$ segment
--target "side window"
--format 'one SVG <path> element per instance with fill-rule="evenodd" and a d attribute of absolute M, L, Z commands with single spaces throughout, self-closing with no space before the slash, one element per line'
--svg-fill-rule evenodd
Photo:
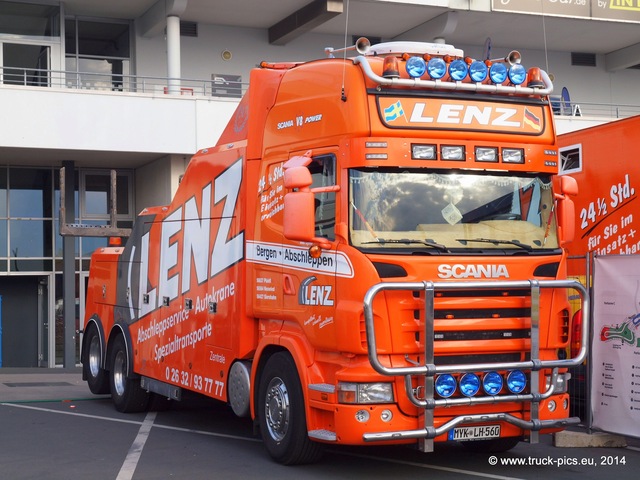
<path fill-rule="evenodd" d="M 315 195 L 315 232 L 318 237 L 326 238 L 331 240 L 335 239 L 334 231 L 336 211 L 336 192 L 323 192 Z M 311 163 L 308 167 L 312 175 L 312 188 L 331 186 L 336 184 L 335 172 L 336 170 L 336 160 L 333 154 L 314 157 Z"/>
<path fill-rule="evenodd" d="M 560 163 L 559 174 L 577 173 L 582 171 L 582 159 L 581 144 L 576 144 L 561 148 L 559 151 L 559 157 Z"/>

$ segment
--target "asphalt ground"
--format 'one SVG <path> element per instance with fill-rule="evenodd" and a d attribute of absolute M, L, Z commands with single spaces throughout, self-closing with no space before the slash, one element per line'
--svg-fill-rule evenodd
<path fill-rule="evenodd" d="M 87 479 L 98 480 L 183 479 L 276 479 L 281 480 L 330 479 L 412 479 L 423 477 L 442 479 L 573 479 L 586 480 L 608 478 L 636 480 L 640 469 L 640 439 L 626 438 L 626 448 L 556 448 L 551 435 L 542 435 L 540 443 L 535 445 L 522 442 L 511 451 L 495 455 L 472 453 L 458 443 L 436 446 L 436 453 L 425 454 L 406 447 L 361 447 L 329 446 L 323 460 L 313 465 L 286 467 L 274 463 L 253 431 L 251 420 L 236 418 L 228 406 L 202 397 L 186 395 L 185 401 L 176 403 L 167 411 L 121 414 L 114 409 L 109 396 L 94 396 L 82 380 L 80 369 L 0 369 L 0 480 L 42 479 L 63 480 Z"/>

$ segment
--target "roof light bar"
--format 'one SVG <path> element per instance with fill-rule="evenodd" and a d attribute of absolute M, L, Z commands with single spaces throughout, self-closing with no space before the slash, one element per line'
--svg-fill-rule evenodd
<path fill-rule="evenodd" d="M 462 90 L 476 92 L 499 93 L 545 96 L 552 93 L 553 85 L 548 75 L 538 67 L 533 67 L 528 70 L 521 64 L 520 52 L 514 51 L 505 57 L 494 60 L 477 61 L 464 56 L 464 52 L 449 45 L 414 42 L 388 42 L 372 46 L 353 60 L 355 64 L 360 65 L 367 77 L 379 85 Z M 383 73 L 374 73 L 369 58 L 377 56 L 384 56 Z M 405 62 L 404 71 L 400 72 L 400 62 Z"/>

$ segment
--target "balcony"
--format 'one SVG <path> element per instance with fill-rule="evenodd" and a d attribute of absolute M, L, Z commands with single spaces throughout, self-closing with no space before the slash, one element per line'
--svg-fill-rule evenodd
<path fill-rule="evenodd" d="M 29 163 L 33 157 L 43 161 L 73 160 L 88 166 L 99 166 L 106 158 L 112 164 L 134 167 L 165 155 L 191 155 L 200 149 L 214 145 L 246 89 L 247 85 L 217 76 L 208 80 L 180 79 L 175 80 L 162 77 L 96 74 L 48 70 L 5 68 L 0 70 L 0 100 L 4 114 L 0 120 L 0 146 L 5 158 L 14 158 Z"/>
<path fill-rule="evenodd" d="M 47 162 L 56 162 L 62 159 L 77 161 L 87 166 L 99 166 L 106 158 L 111 164 L 135 167 L 165 155 L 191 155 L 200 149 L 215 145 L 248 85 L 227 76 L 212 75 L 212 79 L 170 79 L 163 77 L 12 68 L 0 68 L 0 102 L 5 113 L 0 119 L 0 149 L 11 162 L 20 161 L 28 164 L 34 158 Z M 640 114 L 640 105 L 620 105 L 579 102 L 554 108 L 556 129 L 559 134 L 593 126 L 617 119 Z"/>

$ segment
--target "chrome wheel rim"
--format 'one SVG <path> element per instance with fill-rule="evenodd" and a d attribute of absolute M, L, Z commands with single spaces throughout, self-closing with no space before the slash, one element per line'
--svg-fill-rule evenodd
<path fill-rule="evenodd" d="M 118 396 L 122 396 L 125 392 L 125 388 L 126 374 L 125 376 L 126 357 L 125 352 L 120 350 L 116 354 L 113 367 L 113 381 L 115 390 Z"/>
<path fill-rule="evenodd" d="M 284 382 L 281 378 L 277 377 L 271 380 L 268 387 L 265 402 L 265 415 L 266 423 L 270 436 L 276 441 L 282 441 L 285 437 L 289 428 L 290 418 L 290 407 L 288 391 Z"/>
<path fill-rule="evenodd" d="M 100 352 L 100 344 L 98 336 L 94 335 L 91 339 L 89 347 L 88 360 L 90 373 L 93 378 L 97 377 L 100 371 L 100 361 L 101 357 Z"/>

